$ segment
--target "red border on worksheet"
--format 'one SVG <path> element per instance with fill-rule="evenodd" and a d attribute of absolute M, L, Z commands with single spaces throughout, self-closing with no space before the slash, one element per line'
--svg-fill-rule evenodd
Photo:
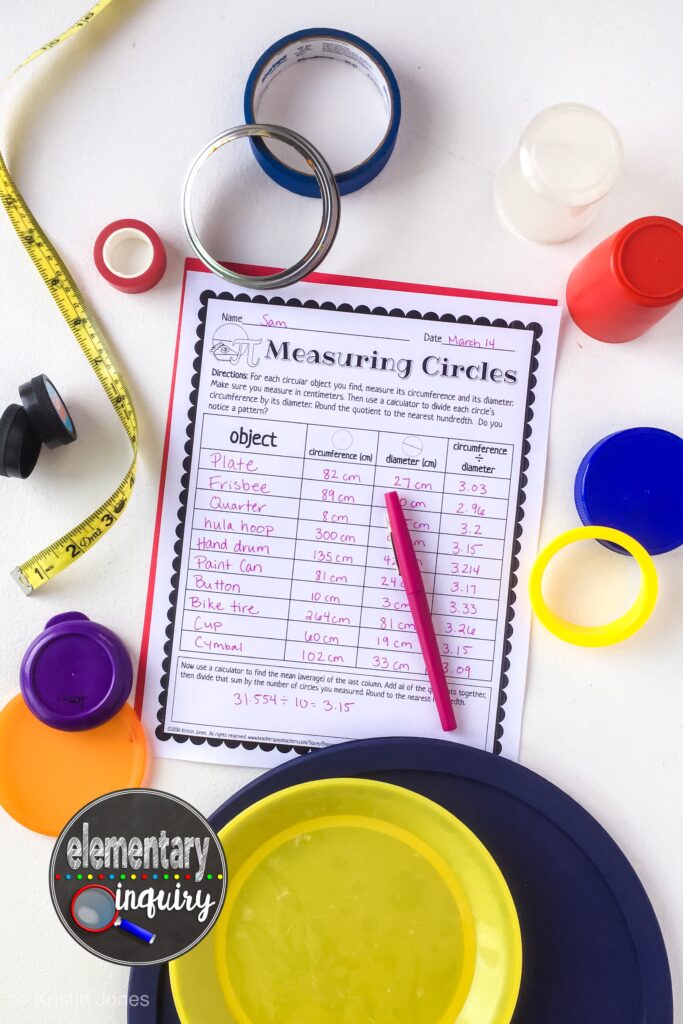
<path fill-rule="evenodd" d="M 187 276 L 189 271 L 213 273 L 197 258 L 187 258 L 185 262 L 172 377 L 161 470 L 148 589 L 134 703 L 137 714 L 141 718 L 147 662 L 163 506 L 171 432 L 172 416 Z M 554 299 L 408 283 L 368 278 L 314 272 L 305 278 L 305 282 L 342 286 L 373 288 L 384 290 L 532 304 L 557 307 L 559 302 Z M 276 273 L 279 268 L 274 268 L 237 263 L 228 263 L 231 269 L 253 276 L 262 276 Z"/>
<path fill-rule="evenodd" d="M 369 278 L 313 272 L 305 278 L 304 283 L 308 282 L 335 285 L 374 288 L 388 290 L 492 300 L 535 304 L 558 307 L 558 300 L 552 299 L 483 291 L 451 288 L 445 286 L 417 284 Z M 225 265 L 240 273 L 256 276 L 270 275 L 279 272 L 279 268 L 259 266 L 231 262 Z M 198 258 L 186 258 L 185 267 L 185 275 L 189 270 L 207 273 L 213 273 Z"/>
<path fill-rule="evenodd" d="M 155 581 L 156 574 L 163 505 L 171 431 L 173 402 L 176 382 L 187 275 L 189 261 L 186 261 L 184 270 L 173 367 L 167 420 L 162 459 L 157 507 L 146 604 L 134 703 L 135 712 L 141 719 L 144 690 L 144 682 L 146 673 Z"/>

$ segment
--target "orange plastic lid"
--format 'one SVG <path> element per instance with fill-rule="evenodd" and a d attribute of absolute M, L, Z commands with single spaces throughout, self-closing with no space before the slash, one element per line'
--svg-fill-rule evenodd
<path fill-rule="evenodd" d="M 0 803 L 13 818 L 25 827 L 46 835 L 57 836 L 77 811 L 92 800 L 114 790 L 141 786 L 147 762 L 147 744 L 142 726 L 132 707 L 127 704 L 111 719 L 99 727 L 81 732 L 64 731 L 48 727 L 32 714 L 19 693 L 0 712 Z"/>
<path fill-rule="evenodd" d="M 652 216 L 634 220 L 619 233 L 615 252 L 617 272 L 623 284 L 634 296 L 636 300 L 647 305 L 656 306 L 672 304 L 683 298 L 683 225 L 669 218 Z"/>

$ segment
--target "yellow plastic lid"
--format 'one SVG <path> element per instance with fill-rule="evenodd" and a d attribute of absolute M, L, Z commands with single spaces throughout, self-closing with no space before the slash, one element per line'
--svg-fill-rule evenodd
<path fill-rule="evenodd" d="M 79 809 L 96 798 L 114 790 L 141 786 L 147 762 L 147 744 L 142 726 L 132 707 L 127 704 L 110 720 L 96 728 L 80 732 L 63 731 L 47 726 L 32 714 L 19 693 L 0 712 L 0 803 L 13 818 L 26 827 L 40 833 L 56 837 Z"/>
<path fill-rule="evenodd" d="M 521 936 L 515 908 L 505 881 L 488 851 L 467 827 L 439 805 L 403 788 L 364 779 L 331 779 L 291 787 L 262 800 L 238 816 L 219 833 L 226 855 L 229 877 L 227 900 L 214 928 L 198 947 L 169 965 L 174 1001 L 182 1024 L 367 1024 L 378 1022 L 397 1024 L 510 1024 L 521 980 Z"/>

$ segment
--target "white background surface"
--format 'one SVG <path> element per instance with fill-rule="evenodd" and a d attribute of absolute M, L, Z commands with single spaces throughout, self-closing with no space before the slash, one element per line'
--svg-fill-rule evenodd
<path fill-rule="evenodd" d="M 135 498 L 119 526 L 80 563 L 29 600 L 0 572 L 2 700 L 16 693 L 22 652 L 50 615 L 75 607 L 115 629 L 135 653 L 139 645 L 185 243 L 179 215 L 180 184 L 193 154 L 217 131 L 241 122 L 242 87 L 255 58 L 276 38 L 293 30 L 319 24 L 351 30 L 370 41 L 389 59 L 402 89 L 404 117 L 395 154 L 380 179 L 343 201 L 341 232 L 324 269 L 336 273 L 561 297 L 568 272 L 585 250 L 630 219 L 655 212 L 683 220 L 681 111 L 683 8 L 673 0 L 648 5 L 599 0 L 456 3 L 307 0 L 244 2 L 221 0 L 119 0 L 84 33 L 23 72 L 2 95 L 0 124 L 4 153 L 28 203 L 60 249 L 111 338 L 136 400 L 142 448 Z M 657 558 L 662 598 L 651 623 L 622 647 L 592 651 L 571 648 L 534 628 L 521 760 L 567 790 L 601 820 L 629 856 L 652 898 L 667 941 L 677 997 L 683 1000 L 683 799 L 681 795 L 683 731 L 683 551 Z M 4 216 L 0 220 L 0 401 L 17 401 L 17 386 L 38 372 L 47 372 L 64 394 L 79 428 L 78 444 L 44 455 L 30 481 L 0 480 L 0 563 L 7 571 L 94 508 L 124 473 L 127 456 L 125 435 Z M 601 346 L 564 322 L 553 406 L 543 539 L 576 524 L 571 490 L 576 466 L 590 445 L 614 429 L 648 423 L 682 432 L 683 306 L 640 341 L 620 347 Z M 46 882 L 51 840 L 27 832 L 0 811 L 0 912 L 4 936 L 0 961 L 0 1017 L 13 1024 L 124 1023 L 127 970 L 98 961 L 72 943 L 51 909 Z M 626 160 L 623 177 L 583 237 L 547 249 L 516 239 L 499 226 L 492 201 L 492 179 L 527 121 L 541 108 L 564 99 L 592 103 L 612 118 L 624 137 Z M 303 253 L 317 224 L 318 206 L 279 189 L 258 170 L 246 148 L 223 165 L 234 172 L 216 192 L 221 204 L 206 233 L 223 257 L 279 265 Z M 144 296 L 120 295 L 97 276 L 90 255 L 94 237 L 107 222 L 126 215 L 146 219 L 168 244 L 169 268 L 161 286 Z M 82 13 L 82 0 L 3 2 L 0 67 L 2 75 Z M 152 784 L 183 796 L 208 813 L 255 772 L 162 760 L 153 767 Z M 598 550 L 580 563 L 610 582 L 602 605 L 613 604 L 629 568 L 621 559 Z M 312 140 L 343 156 L 344 130 L 330 142 L 340 88 L 335 88 Z M 592 583 L 566 598 L 579 605 Z"/>

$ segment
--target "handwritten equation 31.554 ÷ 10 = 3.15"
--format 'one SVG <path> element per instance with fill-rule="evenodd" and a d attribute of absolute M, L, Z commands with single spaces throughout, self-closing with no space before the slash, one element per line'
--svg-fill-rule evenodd
<path fill-rule="evenodd" d="M 334 701 L 327 699 L 316 701 L 301 697 L 291 698 L 271 693 L 255 692 L 250 694 L 236 690 L 233 694 L 233 702 L 236 707 L 259 706 L 263 707 L 270 706 L 282 706 L 291 705 L 299 711 L 313 710 L 319 708 L 326 712 L 334 712 L 344 714 L 351 712 L 355 705 L 355 701 Z"/>

